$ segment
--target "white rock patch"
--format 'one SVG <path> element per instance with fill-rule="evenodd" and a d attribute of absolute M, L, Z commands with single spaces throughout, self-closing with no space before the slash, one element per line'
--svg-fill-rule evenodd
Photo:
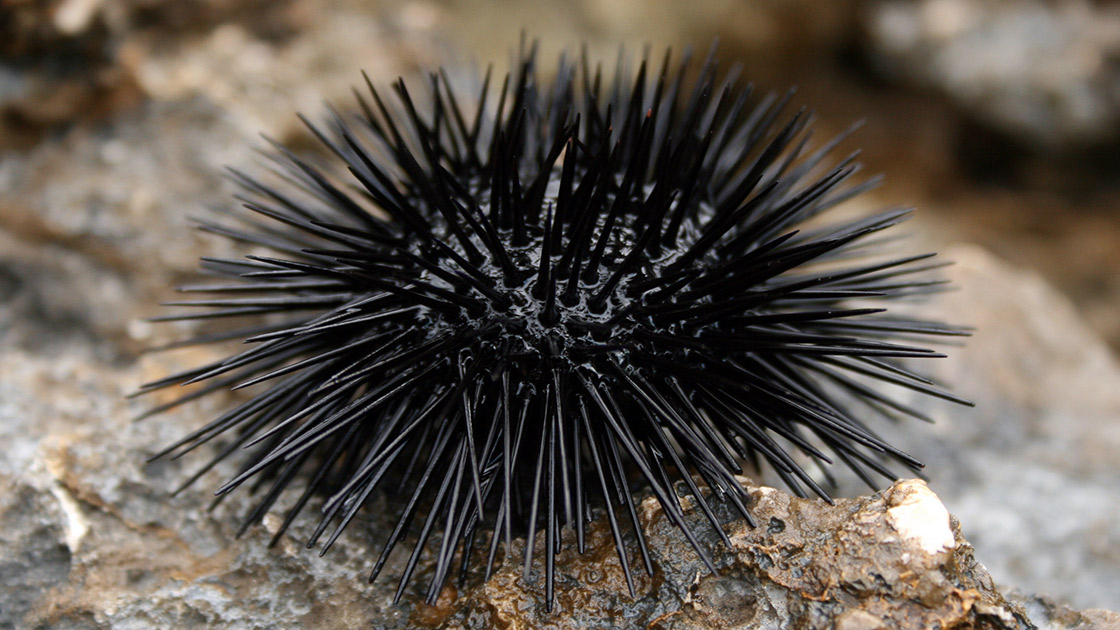
<path fill-rule="evenodd" d="M 85 516 L 78 502 L 62 484 L 56 480 L 51 486 L 50 491 L 58 501 L 66 518 L 66 543 L 72 554 L 76 553 L 82 540 L 89 531 L 89 521 Z"/>
<path fill-rule="evenodd" d="M 949 513 L 936 495 L 920 480 L 901 481 L 892 497 L 893 506 L 887 510 L 888 523 L 896 530 L 903 539 L 915 543 L 928 554 L 934 554 L 946 549 L 955 548 L 955 541 L 950 525 Z"/>

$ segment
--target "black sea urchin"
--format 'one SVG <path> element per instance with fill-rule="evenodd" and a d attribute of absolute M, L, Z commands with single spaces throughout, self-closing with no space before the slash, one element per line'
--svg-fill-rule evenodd
<path fill-rule="evenodd" d="M 940 354 L 901 343 L 919 336 L 960 334 L 940 324 L 883 315 L 873 301 L 933 290 L 927 255 L 876 261 L 875 235 L 905 219 L 908 210 L 892 210 L 825 228 L 799 225 L 874 185 L 875 179 L 853 183 L 854 155 L 825 166 L 840 137 L 810 151 L 807 114 L 783 115 L 789 97 L 767 96 L 756 102 L 709 58 L 694 82 L 667 54 L 658 74 L 618 69 L 612 77 L 561 60 L 555 82 L 540 82 L 530 52 L 495 91 L 488 72 L 470 105 L 458 98 L 446 74 L 433 75 L 422 99 L 414 98 L 401 80 L 389 102 L 371 86 L 354 117 L 333 113 L 323 127 L 307 124 L 329 155 L 320 163 L 275 145 L 276 185 L 236 172 L 246 211 L 231 212 L 232 225 L 204 224 L 203 229 L 271 253 L 237 259 L 203 259 L 203 269 L 228 281 L 184 288 L 217 297 L 172 304 L 202 309 L 160 320 L 257 317 L 258 321 L 207 332 L 185 343 L 247 338 L 248 350 L 143 386 L 142 393 L 182 383 L 207 383 L 155 412 L 218 390 L 256 386 L 256 394 L 156 456 L 187 451 L 220 435 L 231 437 L 212 462 L 247 448 L 245 466 L 219 493 L 255 478 L 268 487 L 246 524 L 260 518 L 290 485 L 304 488 L 281 529 L 317 494 L 327 497 L 309 547 L 330 529 L 324 552 L 379 487 L 399 518 L 371 572 L 372 581 L 400 540 L 415 540 L 396 597 L 408 584 L 425 548 L 435 555 L 427 597 L 434 600 L 458 556 L 465 572 L 477 542 L 490 573 L 500 541 L 526 535 L 525 569 L 528 576 L 536 537 L 543 534 L 547 600 L 551 603 L 561 527 L 574 528 L 579 547 L 594 509 L 604 508 L 628 581 L 631 573 L 623 536 L 630 525 L 648 571 L 652 568 L 635 512 L 634 491 L 649 491 L 705 558 L 675 496 L 674 482 L 683 482 L 718 535 L 724 536 L 709 501 L 727 501 L 749 522 L 748 496 L 735 478 L 742 461 L 765 462 L 797 493 L 827 494 L 804 468 L 838 459 L 870 484 L 872 471 L 893 479 L 886 459 L 916 470 L 922 464 L 876 437 L 862 417 L 922 414 L 868 385 L 878 380 L 962 403 L 899 362 Z"/>

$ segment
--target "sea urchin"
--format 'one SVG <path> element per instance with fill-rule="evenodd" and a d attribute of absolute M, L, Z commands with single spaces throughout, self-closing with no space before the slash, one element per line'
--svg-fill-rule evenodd
<path fill-rule="evenodd" d="M 140 394 L 179 384 L 206 382 L 151 414 L 217 390 L 255 386 L 253 396 L 156 455 L 181 454 L 220 435 L 229 437 L 209 465 L 245 448 L 244 468 L 218 491 L 221 495 L 254 478 L 265 487 L 246 525 L 260 518 L 289 486 L 303 487 L 280 533 L 315 495 L 327 497 L 309 547 L 326 534 L 324 552 L 379 488 L 398 518 L 369 577 L 373 581 L 398 542 L 413 544 L 396 594 L 399 599 L 426 548 L 434 556 L 427 597 L 434 600 L 458 557 L 463 572 L 482 553 L 488 576 L 501 543 L 526 535 L 525 572 L 530 575 L 535 538 L 543 536 L 547 601 L 551 603 L 561 528 L 572 528 L 582 551 L 585 525 L 599 509 L 608 521 L 628 581 L 632 575 L 624 536 L 634 536 L 647 570 L 652 569 L 635 511 L 634 493 L 648 490 L 705 559 L 705 552 L 685 519 L 673 485 L 681 481 L 718 535 L 725 538 L 710 502 L 725 501 L 750 522 L 749 497 L 735 478 L 742 462 L 766 463 L 796 492 L 828 496 L 805 468 L 840 461 L 872 485 L 872 471 L 893 479 L 887 459 L 916 470 L 922 464 L 881 440 L 862 421 L 867 416 L 923 415 L 871 386 L 878 381 L 963 403 L 902 364 L 904 359 L 940 356 L 907 340 L 960 332 L 936 323 L 885 315 L 874 301 L 936 290 L 928 255 L 878 259 L 879 233 L 907 218 L 908 210 L 892 210 L 830 226 L 807 221 L 876 184 L 876 179 L 854 181 L 855 155 L 827 164 L 841 137 L 810 150 L 807 113 L 782 114 L 790 96 L 754 99 L 732 73 L 720 78 L 712 57 L 688 80 L 689 63 L 664 60 L 658 73 L 620 68 L 611 76 L 561 59 L 554 82 L 541 82 L 529 51 L 496 90 L 489 71 L 468 105 L 444 72 L 432 76 L 422 99 L 399 82 L 390 101 L 370 85 L 355 116 L 333 112 L 323 126 L 306 123 L 326 152 L 320 160 L 273 145 L 274 183 L 234 171 L 244 202 L 227 224 L 203 223 L 203 229 L 255 248 L 245 259 L 203 259 L 202 268 L 226 281 L 181 290 L 213 294 L 211 299 L 171 303 L 191 310 L 158 320 L 256 320 L 201 332 L 184 344 L 246 339 L 248 350 L 143 386 Z"/>

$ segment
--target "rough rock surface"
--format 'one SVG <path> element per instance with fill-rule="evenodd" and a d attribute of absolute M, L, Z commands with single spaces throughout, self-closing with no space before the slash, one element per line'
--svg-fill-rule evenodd
<path fill-rule="evenodd" d="M 28 422 L 44 404 L 18 392 L 29 386 L 48 387 L 58 394 L 50 409 L 63 423 L 81 414 L 72 403 L 84 389 L 114 388 L 113 376 L 38 361 L 35 384 L 20 379 L 34 359 L 18 355 L 25 368 L 3 374 L 5 440 L 25 448 L 40 437 L 34 449 L 20 448 L 0 473 L 6 489 L 0 508 L 4 551 L 0 576 L 21 586 L 0 594 L 0 627 L 54 628 L 133 627 L 359 627 L 538 628 L 554 622 L 567 627 L 594 627 L 609 618 L 619 627 L 688 628 L 861 628 L 873 619 L 888 627 L 1027 628 L 1024 612 L 1001 598 L 943 506 L 921 481 L 904 481 L 877 495 L 827 505 L 823 501 L 797 499 L 771 488 L 752 488 L 757 529 L 728 519 L 732 547 L 715 555 L 719 574 L 709 574 L 675 527 L 668 523 L 653 498 L 641 503 L 640 514 L 655 570 L 653 577 L 638 573 L 635 598 L 628 597 L 609 531 L 601 519 L 590 528 L 588 554 L 562 554 L 556 610 L 547 614 L 541 580 L 523 582 L 518 549 L 487 584 L 470 581 L 460 590 L 449 585 L 436 606 L 391 603 L 391 584 L 404 558 L 390 564 L 385 582 L 370 586 L 359 578 L 372 549 L 363 536 L 348 535 L 345 552 L 321 561 L 288 538 L 272 551 L 266 548 L 267 533 L 278 524 L 271 517 L 240 541 L 231 541 L 235 515 L 246 507 L 239 496 L 207 515 L 200 492 L 169 500 L 159 486 L 182 481 L 188 471 L 174 462 L 127 466 L 175 433 L 166 423 L 130 424 L 120 400 L 108 403 L 104 425 L 71 425 L 69 432 Z M 713 534 L 704 541 L 721 550 Z"/>
<path fill-rule="evenodd" d="M 903 448 L 925 460 L 931 486 L 963 524 L 964 532 L 997 582 L 1056 596 L 1082 607 L 1120 608 L 1120 525 L 1115 516 L 1120 497 L 1120 390 L 1120 362 L 1078 316 L 1071 303 L 1034 273 L 1010 267 L 977 247 L 953 247 L 942 252 L 942 258 L 957 263 L 946 271 L 958 287 L 927 305 L 932 315 L 976 327 L 976 333 L 963 348 L 947 348 L 951 358 L 935 363 L 938 377 L 978 404 L 971 410 L 948 409 L 941 404 L 927 407 L 937 422 L 931 426 L 904 425 L 885 427 L 883 432 Z"/>
<path fill-rule="evenodd" d="M 0 97 L 0 148 L 25 148 L 74 123 L 94 125 L 127 113 L 145 99 L 182 100 L 202 94 L 223 107 L 226 116 L 250 129 L 282 137 L 299 125 L 289 115 L 294 110 L 317 111 L 324 97 L 334 101 L 348 94 L 360 65 L 376 76 L 403 71 L 441 47 L 428 31 L 430 23 L 405 10 L 385 10 L 380 16 L 359 0 L 187 0 L 165 3 L 142 0 L 38 0 L 31 2 L 12 1 L 0 4 Z"/>
<path fill-rule="evenodd" d="M 338 549 L 322 560 L 296 543 L 310 531 L 306 520 L 276 548 L 267 549 L 267 539 L 279 522 L 271 515 L 239 541 L 233 535 L 249 503 L 241 492 L 207 514 L 205 489 L 233 471 L 222 465 L 181 496 L 166 495 L 190 475 L 198 462 L 160 461 L 143 466 L 145 456 L 182 433 L 199 416 L 210 416 L 221 401 L 208 401 L 156 421 L 130 423 L 129 416 L 140 408 L 120 397 L 132 383 L 200 358 L 174 354 L 146 357 L 138 366 L 104 367 L 93 356 L 45 357 L 13 350 L 0 361 L 0 438 L 10 447 L 0 470 L 4 498 L 0 505 L 0 577 L 19 586 L 0 593 L 0 628 L 181 627 L 369 627 L 522 628 L 547 627 L 546 619 L 566 619 L 560 627 L 594 627 L 607 617 L 618 627 L 689 628 L 857 628 L 896 627 L 1027 628 L 1027 619 L 1056 628 L 1108 628 L 1116 616 L 1103 611 L 1076 612 L 1037 598 L 1025 598 L 1021 606 L 1003 600 L 945 508 L 921 481 L 904 481 L 875 496 L 838 501 L 835 508 L 816 500 L 797 499 L 770 488 L 753 488 L 756 530 L 728 520 L 732 549 L 721 551 L 713 535 L 703 539 L 715 552 L 718 574 L 710 575 L 650 498 L 639 511 L 656 570 L 652 578 L 636 570 L 636 599 L 629 598 L 609 533 L 601 520 L 590 530 L 588 554 L 562 553 L 555 617 L 546 614 L 541 579 L 526 584 L 521 578 L 520 547 L 490 582 L 447 588 L 436 606 L 417 605 L 423 588 L 411 587 L 401 605 L 391 604 L 392 586 L 406 559 L 395 553 L 382 582 L 371 586 L 360 579 L 376 546 L 360 532 L 385 529 L 373 516 L 347 534 Z M 1009 544 L 996 552 L 1033 553 L 1035 563 L 1047 562 L 1036 549 Z"/>
<path fill-rule="evenodd" d="M 564 567 L 554 617 L 544 611 L 542 583 L 525 588 L 518 563 L 508 563 L 487 585 L 464 592 L 467 602 L 444 622 L 447 628 L 536 628 L 559 622 L 561 627 L 594 627 L 605 619 L 615 620 L 619 627 L 642 627 L 662 630 L 756 628 L 927 628 L 936 626 L 966 628 L 1029 628 L 1022 611 L 1007 603 L 995 590 L 942 504 L 921 481 L 907 479 L 872 497 L 839 501 L 834 507 L 818 500 L 802 500 L 768 487 L 750 487 L 758 528 L 739 523 L 727 527 L 731 548 L 716 555 L 717 574 L 709 573 L 694 552 L 682 552 L 689 544 L 651 498 L 642 502 L 638 513 L 650 545 L 654 576 L 636 581 L 636 601 L 622 593 L 624 580 L 605 527 L 597 527 L 585 556 L 560 557 Z M 710 535 L 703 540 L 718 550 L 719 540 Z M 587 588 L 589 581 L 608 589 Z"/>
<path fill-rule="evenodd" d="M 531 628 L 544 616 L 540 580 L 524 589 L 516 556 L 489 584 L 447 589 L 436 607 L 418 606 L 420 586 L 407 593 L 404 605 L 391 604 L 391 591 L 404 559 L 395 555 L 382 582 L 369 587 L 361 579 L 376 544 L 358 532 L 385 528 L 374 517 L 348 534 L 327 558 L 320 559 L 297 544 L 310 530 L 305 521 L 274 550 L 265 548 L 278 519 L 270 517 L 239 541 L 233 535 L 249 503 L 239 492 L 208 515 L 206 491 L 232 472 L 228 465 L 211 472 L 179 497 L 166 494 L 189 476 L 202 458 L 142 464 L 145 457 L 215 411 L 222 401 L 206 401 L 154 421 L 129 422 L 141 406 L 121 398 L 136 383 L 201 359 L 195 350 L 145 356 L 139 363 L 111 362 L 77 341 L 67 353 L 8 350 L 0 361 L 0 438 L 8 447 L 0 471 L 4 490 L 0 510 L 0 577 L 20 585 L 0 593 L 0 627 L 75 628 L 205 624 L 255 628 L 326 624 L 362 628 L 371 619 L 382 627 L 492 627 L 513 619 Z M 945 363 L 946 371 L 983 404 L 974 416 L 941 414 L 933 427 L 900 427 L 912 451 L 930 457 L 932 482 L 955 512 L 967 514 L 964 530 L 984 545 L 980 557 L 1003 582 L 1107 606 L 1116 583 L 1109 555 L 1115 487 L 1107 483 L 1109 443 L 1093 439 L 1093 421 L 1108 422 L 1110 398 L 1086 385 L 1075 400 L 1063 398 L 1073 383 L 1096 375 L 1110 378 L 1113 360 L 1053 291 L 1031 275 L 1008 269 L 977 249 L 951 250 L 961 291 L 943 298 L 947 309 L 974 322 L 984 312 L 1003 313 L 1001 323 L 976 321 L 994 333 L 977 338 L 963 356 Z M 605 527 L 593 528 L 589 555 L 564 554 L 557 611 L 577 611 L 590 628 L 597 616 L 625 613 L 669 628 L 768 627 L 749 624 L 784 620 L 796 627 L 874 627 L 875 614 L 902 615 L 920 625 L 929 613 L 968 624 L 983 619 L 997 627 L 1024 627 L 1018 614 L 1054 628 L 1106 628 L 1115 618 L 1102 611 L 1075 612 L 1039 598 L 1024 598 L 1021 610 L 1001 603 L 981 569 L 969 567 L 972 551 L 955 532 L 953 552 L 926 554 L 927 571 L 914 571 L 915 581 L 896 583 L 906 544 L 867 548 L 868 536 L 900 529 L 897 514 L 912 512 L 895 489 L 877 497 L 841 501 L 835 509 L 768 489 L 756 490 L 759 529 L 729 525 L 734 552 L 716 555 L 720 575 L 710 576 L 649 500 L 641 511 L 658 569 L 652 579 L 637 571 L 637 600 L 629 599 Z M 879 582 L 857 584 L 852 572 L 868 558 L 893 571 L 881 572 L 892 596 L 951 592 L 955 608 L 910 607 L 904 596 L 888 612 L 874 607 L 884 593 Z M 1053 446 L 1052 422 L 1069 443 L 1040 465 L 1037 460 Z M 947 541 L 946 529 L 920 530 L 916 542 Z M 1062 370 L 1029 377 L 1041 360 L 1060 362 Z M 943 509 L 919 500 L 919 511 L 937 516 L 921 522 L 941 522 Z M 726 602 L 756 601 L 749 610 Z M 983 298 L 1000 285 L 1004 297 Z M 1049 578 L 1071 583 L 1064 592 Z M 1048 342 L 1056 327 L 1065 334 Z"/>
<path fill-rule="evenodd" d="M 0 628 L 102 628 L 199 627 L 259 628 L 310 627 L 364 627 L 371 618 L 390 628 L 398 614 L 384 590 L 369 589 L 359 577 L 372 550 L 359 536 L 347 543 L 348 551 L 323 561 L 290 539 L 269 551 L 265 528 L 257 527 L 245 541 L 234 541 L 238 515 L 248 506 L 238 497 L 207 513 L 207 491 L 190 491 L 177 498 L 169 495 L 198 465 L 161 461 L 144 466 L 144 459 L 187 427 L 174 421 L 132 423 L 137 406 L 127 404 L 123 395 L 142 377 L 136 369 L 114 370 L 89 357 L 43 357 L 9 350 L 0 363 L 0 438 L 6 446 L 6 457 L 0 464 L 0 525 L 0 578 L 21 588 L 0 589 Z M 202 478 L 200 489 L 232 471 L 227 466 Z M 151 370 L 168 369 L 167 358 L 148 363 Z M 191 413 L 213 413 L 213 408 L 196 407 Z"/>
<path fill-rule="evenodd" d="M 1059 604 L 1044 596 L 1025 596 L 1017 592 L 1006 593 L 1008 600 L 1017 604 L 1026 611 L 1033 623 L 1043 630 L 1073 630 L 1082 629 L 1111 630 L 1120 629 L 1120 613 L 1099 609 L 1091 609 L 1076 611 L 1066 606 Z"/>
<path fill-rule="evenodd" d="M 925 85 L 945 93 L 977 118 L 1035 145 L 1053 149 L 1115 140 L 1120 132 L 1120 113 L 1115 106 L 1120 92 L 1120 9 L 1114 4 L 1075 0 L 996 0 L 890 0 L 870 3 L 867 22 L 870 45 L 882 70 L 896 78 Z"/>

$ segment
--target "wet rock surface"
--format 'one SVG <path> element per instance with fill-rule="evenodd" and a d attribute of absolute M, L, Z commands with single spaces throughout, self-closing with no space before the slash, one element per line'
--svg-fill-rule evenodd
<path fill-rule="evenodd" d="M 520 567 L 506 565 L 486 586 L 464 593 L 467 602 L 445 622 L 449 628 L 548 627 L 595 627 L 607 618 L 622 626 L 666 629 L 713 628 L 771 628 L 894 627 L 1029 628 L 1022 611 L 1004 601 L 955 528 L 946 509 L 921 481 L 907 480 L 871 497 L 841 501 L 832 507 L 822 501 L 798 499 L 769 487 L 751 487 L 756 529 L 733 523 L 726 528 L 731 544 L 714 555 L 717 573 L 710 573 L 694 553 L 684 551 L 689 543 L 651 498 L 642 503 L 638 512 L 650 546 L 654 577 L 642 577 L 635 582 L 636 599 L 627 601 L 621 569 L 604 527 L 596 527 L 586 555 L 561 559 L 564 567 L 554 617 L 545 612 L 541 584 L 527 589 L 520 581 Z M 587 582 L 612 587 L 616 594 L 608 596 Z M 714 534 L 702 539 L 715 550 L 721 547 Z M 698 509 L 685 514 L 699 518 Z"/>

